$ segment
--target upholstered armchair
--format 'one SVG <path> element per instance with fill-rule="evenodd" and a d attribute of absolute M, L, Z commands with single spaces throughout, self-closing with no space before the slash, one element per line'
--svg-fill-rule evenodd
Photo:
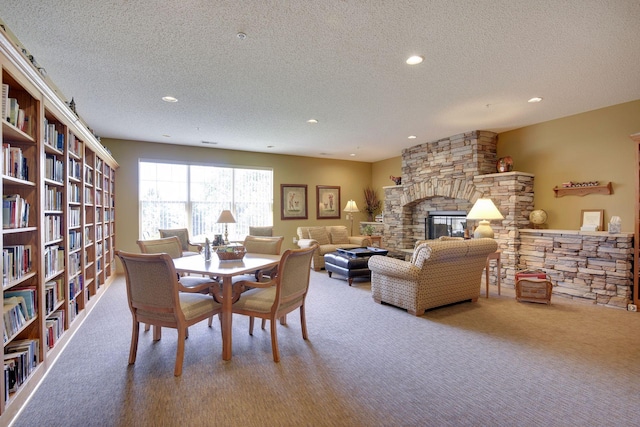
<path fill-rule="evenodd" d="M 372 298 L 379 303 L 386 303 L 406 309 L 410 314 L 421 316 L 428 309 L 468 300 L 477 301 L 480 293 L 481 279 L 488 255 L 498 250 L 496 240 L 485 238 L 468 240 L 458 239 L 444 239 L 417 242 L 411 261 L 407 261 L 376 255 L 370 258 L 368 264 L 372 273 L 371 280 Z"/>
<path fill-rule="evenodd" d="M 198 244 L 190 243 L 189 233 L 187 228 L 181 228 L 179 229 L 158 229 L 161 238 L 176 236 L 180 241 L 183 253 L 182 256 L 189 256 L 199 254 L 202 250 L 202 246 Z"/>

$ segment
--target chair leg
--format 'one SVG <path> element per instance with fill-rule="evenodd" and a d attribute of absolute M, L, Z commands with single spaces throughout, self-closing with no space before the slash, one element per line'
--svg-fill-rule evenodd
<path fill-rule="evenodd" d="M 277 335 L 277 327 L 276 318 L 270 319 L 271 338 L 272 350 L 274 362 L 279 362 L 280 358 L 278 346 Z"/>
<path fill-rule="evenodd" d="M 156 325 L 153 325 L 153 341 L 159 341 L 161 338 L 161 327 Z"/>
<path fill-rule="evenodd" d="M 136 359 L 139 334 L 139 322 L 133 319 L 132 331 L 132 335 L 130 347 L 129 361 L 127 362 L 130 364 L 134 364 Z"/>
<path fill-rule="evenodd" d="M 253 333 L 254 321 L 254 317 L 251 316 L 249 319 L 250 323 L 249 324 L 249 333 L 252 337 Z M 264 318 L 263 320 L 263 330 L 264 328 Z"/>
<path fill-rule="evenodd" d="M 150 324 L 145 324 L 144 331 L 146 332 L 150 330 Z"/>
<path fill-rule="evenodd" d="M 300 318 L 302 330 L 302 335 L 304 340 L 308 340 L 308 336 L 306 324 L 306 323 L 305 309 L 304 304 L 300 306 Z"/>
<path fill-rule="evenodd" d="M 174 376 L 180 376 L 182 372 L 182 369 L 184 357 L 184 353 L 186 336 L 186 331 L 189 329 L 185 327 L 186 328 L 178 328 L 178 338 L 176 358 L 174 373 Z"/>
<path fill-rule="evenodd" d="M 266 319 L 262 318 L 264 319 L 262 319 L 261 328 L 264 330 L 266 326 Z"/>

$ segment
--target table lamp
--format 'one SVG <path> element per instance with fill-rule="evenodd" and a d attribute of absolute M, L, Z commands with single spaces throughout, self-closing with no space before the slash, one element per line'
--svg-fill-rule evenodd
<path fill-rule="evenodd" d="M 217 223 L 223 223 L 225 224 L 224 235 L 224 243 L 227 244 L 229 243 L 228 238 L 228 228 L 227 224 L 230 223 L 236 223 L 235 219 L 232 214 L 230 210 L 223 210 L 220 215 L 217 221 Z"/>
<path fill-rule="evenodd" d="M 489 220 L 500 219 L 505 219 L 490 198 L 481 198 L 476 201 L 474 205 L 467 215 L 467 219 L 472 220 L 480 220 L 479 224 L 474 233 L 474 238 L 481 238 L 485 237 L 490 238 L 494 238 L 494 233 L 489 224 Z"/>
<path fill-rule="evenodd" d="M 355 201 L 353 200 L 349 200 L 344 210 L 347 214 L 347 219 L 349 219 L 351 223 L 351 230 L 350 232 L 352 236 L 353 234 L 353 213 L 355 212 L 359 212 L 359 210 Z"/>

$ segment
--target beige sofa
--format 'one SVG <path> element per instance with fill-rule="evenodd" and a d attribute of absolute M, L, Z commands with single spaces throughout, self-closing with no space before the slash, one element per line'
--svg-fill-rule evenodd
<path fill-rule="evenodd" d="M 468 300 L 476 302 L 480 294 L 481 278 L 488 255 L 498 250 L 496 240 L 485 238 L 468 240 L 458 239 L 446 239 L 417 242 L 411 261 L 404 261 L 384 256 L 372 256 L 368 264 L 371 271 L 371 288 L 373 299 L 379 303 L 385 302 L 406 309 L 411 314 L 421 317 L 427 309 Z"/>
<path fill-rule="evenodd" d="M 317 227 L 297 227 L 298 242 L 297 243 L 300 248 L 307 248 L 317 243 L 320 247 L 314 252 L 312 260 L 311 266 L 315 271 L 319 271 L 325 267 L 324 254 L 335 251 L 339 248 L 345 249 L 350 248 L 372 246 L 372 242 L 369 236 L 349 236 L 349 232 L 346 226 L 321 226 Z"/>

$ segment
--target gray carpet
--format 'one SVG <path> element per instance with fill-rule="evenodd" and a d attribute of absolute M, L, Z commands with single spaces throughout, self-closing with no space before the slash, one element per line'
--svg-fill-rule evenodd
<path fill-rule="evenodd" d="M 183 376 L 173 377 L 177 333 L 164 329 L 162 341 L 153 344 L 150 332 L 141 335 L 136 365 L 127 366 L 131 324 L 122 278 L 117 279 L 104 295 L 14 423 L 18 426 L 411 426 L 603 426 L 640 425 L 640 314 L 577 303 L 554 296 L 550 306 L 516 302 L 510 289 L 499 298 L 493 286 L 490 298 L 428 311 L 423 317 L 414 317 L 399 308 L 373 303 L 368 282 L 356 281 L 350 288 L 343 279 L 329 278 L 325 272 L 312 272 L 307 314 L 310 341 L 302 341 L 297 312 L 289 316 L 289 325 L 278 327 L 281 363 L 272 362 L 269 332 L 258 329 L 249 337 L 247 317 L 234 316 L 232 361 L 222 362 L 219 322 L 211 330 L 204 322 L 191 328 L 186 345 Z"/>

